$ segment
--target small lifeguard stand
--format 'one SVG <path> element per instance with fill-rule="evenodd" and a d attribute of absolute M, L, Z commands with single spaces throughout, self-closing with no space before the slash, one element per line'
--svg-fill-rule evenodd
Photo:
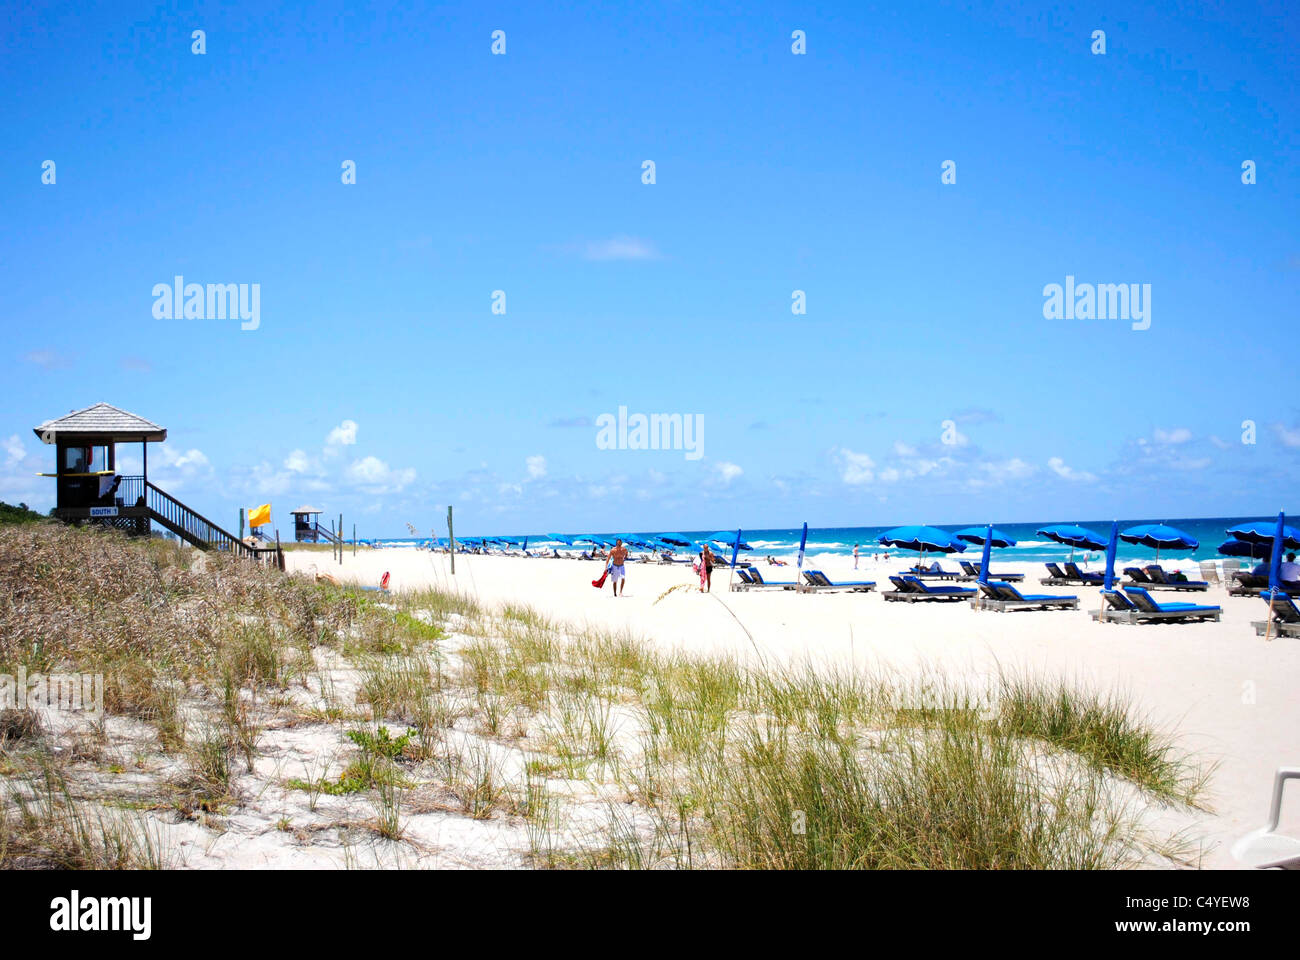
<path fill-rule="evenodd" d="M 55 518 L 72 522 L 88 521 L 113 526 L 131 533 L 149 535 L 151 511 L 146 503 L 147 475 L 147 443 L 166 441 L 166 429 L 139 416 L 102 402 L 44 422 L 33 429 L 42 442 L 56 447 L 56 473 L 43 475 L 56 478 Z M 140 442 L 142 452 L 142 475 L 126 477 L 117 474 L 116 443 Z"/>
<path fill-rule="evenodd" d="M 294 519 L 295 542 L 307 542 L 318 543 L 320 538 L 318 518 L 323 511 L 319 508 L 304 505 L 290 512 Z"/>

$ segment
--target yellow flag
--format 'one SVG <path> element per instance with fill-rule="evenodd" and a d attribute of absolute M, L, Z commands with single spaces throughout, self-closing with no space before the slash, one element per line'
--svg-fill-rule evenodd
<path fill-rule="evenodd" d="M 250 508 L 248 518 L 249 527 L 253 528 L 270 523 L 271 519 L 271 504 L 268 503 L 254 508 Z"/>

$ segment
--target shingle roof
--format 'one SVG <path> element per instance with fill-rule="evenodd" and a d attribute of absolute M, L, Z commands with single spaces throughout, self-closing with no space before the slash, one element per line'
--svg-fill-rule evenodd
<path fill-rule="evenodd" d="M 53 442 L 56 436 L 69 437 L 109 437 L 124 441 L 164 441 L 167 435 L 166 429 L 148 420 L 103 402 L 47 421 L 32 429 L 45 442 Z"/>

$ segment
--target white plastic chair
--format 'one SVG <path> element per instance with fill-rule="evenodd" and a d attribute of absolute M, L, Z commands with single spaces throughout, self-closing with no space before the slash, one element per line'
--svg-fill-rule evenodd
<path fill-rule="evenodd" d="M 1300 840 L 1277 832 L 1281 816 L 1281 807 L 1285 782 L 1289 779 L 1300 779 L 1300 768 L 1278 768 L 1275 776 L 1268 825 L 1247 835 L 1234 844 L 1231 852 L 1235 859 L 1251 867 L 1259 869 L 1276 868 L 1300 870 Z"/>

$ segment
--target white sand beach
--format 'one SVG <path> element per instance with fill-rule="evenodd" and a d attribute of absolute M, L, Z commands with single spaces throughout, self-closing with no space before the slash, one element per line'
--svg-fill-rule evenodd
<path fill-rule="evenodd" d="M 1079 611 L 998 613 L 972 610 L 967 603 L 888 603 L 876 593 L 727 592 L 729 570 L 716 569 L 712 595 L 702 595 L 689 564 L 629 563 L 625 598 L 590 586 L 604 566 L 596 561 L 459 554 L 451 575 L 449 556 L 418 549 L 363 549 L 354 556 L 346 552 L 341 565 L 321 551 L 289 551 L 286 556 L 290 571 L 327 573 L 340 581 L 374 585 L 387 570 L 394 592 L 434 586 L 470 594 L 485 603 L 527 605 L 556 620 L 626 630 L 663 647 L 752 658 L 915 670 L 928 665 L 955 674 L 985 677 L 1007 669 L 1066 679 L 1126 694 L 1161 727 L 1177 729 L 1180 744 L 1203 761 L 1219 763 L 1206 795 L 1210 810 L 1193 826 L 1205 867 L 1239 867 L 1229 852 L 1233 841 L 1264 823 L 1275 768 L 1300 763 L 1300 640 L 1282 637 L 1267 642 L 1250 626 L 1267 612 L 1258 597 L 1231 597 L 1217 583 L 1206 593 L 1174 598 L 1223 606 L 1222 622 L 1148 625 L 1097 624 L 1088 615 L 1100 605 L 1096 588 L 1039 587 L 1042 564 L 997 563 L 997 569 L 1027 573 L 1025 591 L 1079 595 Z M 833 579 L 872 579 L 889 588 L 887 577 L 910 561 L 866 561 L 854 572 L 851 560 L 818 564 Z M 793 580 L 793 568 L 759 565 L 768 580 Z M 1300 813 L 1294 803 L 1282 826 L 1293 834 L 1300 832 Z"/>

